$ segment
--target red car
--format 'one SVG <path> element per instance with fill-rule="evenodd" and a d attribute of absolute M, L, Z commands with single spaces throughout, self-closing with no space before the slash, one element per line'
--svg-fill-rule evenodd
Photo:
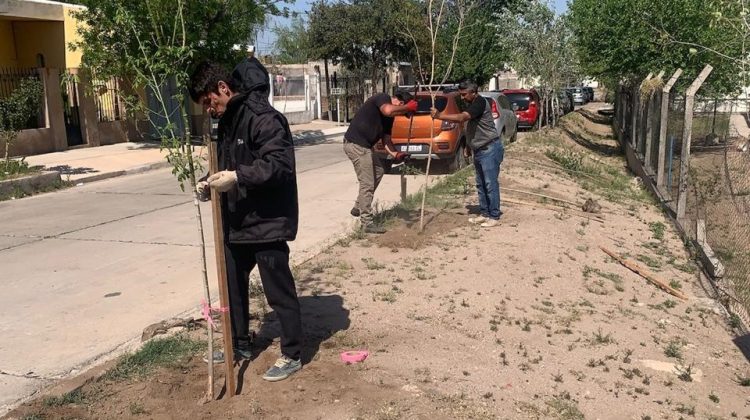
<path fill-rule="evenodd" d="M 533 89 L 506 89 L 501 91 L 510 101 L 517 117 L 517 123 L 519 128 L 527 128 L 534 129 L 540 116 L 540 98 L 537 92 Z"/>

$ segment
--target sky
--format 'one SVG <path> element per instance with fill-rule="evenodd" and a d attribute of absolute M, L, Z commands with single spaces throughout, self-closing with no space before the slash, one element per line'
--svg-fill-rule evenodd
<path fill-rule="evenodd" d="M 275 36 L 269 28 L 261 32 L 256 46 L 256 51 L 260 54 L 269 54 L 273 49 L 273 45 L 275 41 Z M 294 4 L 289 6 L 290 10 L 296 12 L 303 14 L 310 9 L 310 5 L 314 2 L 311 0 L 296 0 Z M 568 0 L 549 0 L 557 13 L 560 14 L 564 13 L 567 9 L 567 4 Z M 278 25 L 283 26 L 288 25 L 289 19 L 278 17 L 274 17 L 267 27 L 272 28 Z"/>

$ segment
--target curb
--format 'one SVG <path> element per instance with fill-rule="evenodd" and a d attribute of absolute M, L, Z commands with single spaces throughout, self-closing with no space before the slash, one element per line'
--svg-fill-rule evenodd
<path fill-rule="evenodd" d="M 149 171 L 167 168 L 172 165 L 164 159 L 163 161 L 145 164 L 122 170 L 100 173 L 69 180 L 75 185 L 94 182 L 122 176 L 144 173 Z M 304 136 L 304 134 L 293 134 L 293 139 L 295 146 L 309 144 L 324 142 L 336 137 L 343 135 L 347 128 L 345 125 L 341 127 L 336 127 L 323 130 L 319 133 L 309 136 Z"/>
<path fill-rule="evenodd" d="M 71 180 L 74 184 L 87 183 L 108 179 L 125 175 L 139 174 L 153 170 L 161 169 L 169 167 L 170 163 L 166 161 L 161 161 L 153 163 L 141 165 L 123 170 L 102 173 Z"/>
<path fill-rule="evenodd" d="M 0 181 L 0 194 L 10 194 L 16 187 L 26 193 L 31 193 L 39 188 L 44 188 L 57 183 L 61 182 L 61 177 L 59 171 L 43 171 L 41 173 Z"/>

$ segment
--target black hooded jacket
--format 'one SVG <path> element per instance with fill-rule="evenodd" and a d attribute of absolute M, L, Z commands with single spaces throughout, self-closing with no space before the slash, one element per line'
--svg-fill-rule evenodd
<path fill-rule="evenodd" d="M 298 205 L 294 146 L 292 137 L 286 118 L 269 104 L 268 95 L 270 90 L 268 72 L 255 57 L 244 60 L 234 68 L 231 76 L 234 90 L 237 94 L 231 98 L 218 124 L 218 158 L 219 170 L 237 171 L 238 185 L 221 196 L 225 238 L 230 243 L 262 243 L 294 240 L 298 229 Z"/>

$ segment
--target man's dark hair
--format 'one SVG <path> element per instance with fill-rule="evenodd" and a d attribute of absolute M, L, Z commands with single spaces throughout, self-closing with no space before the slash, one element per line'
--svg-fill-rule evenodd
<path fill-rule="evenodd" d="M 197 65 L 190 78 L 188 86 L 188 90 L 191 97 L 194 102 L 198 103 L 202 97 L 210 92 L 218 93 L 218 83 L 221 81 L 225 82 L 231 89 L 234 89 L 230 73 L 221 65 L 208 61 L 202 61 Z"/>
<path fill-rule="evenodd" d="M 463 80 L 459 85 L 459 90 L 468 90 L 474 93 L 478 92 L 478 84 L 471 80 Z"/>
<path fill-rule="evenodd" d="M 400 90 L 396 92 L 394 96 L 405 103 L 409 102 L 410 100 L 414 99 L 413 95 L 409 92 L 405 90 Z"/>

